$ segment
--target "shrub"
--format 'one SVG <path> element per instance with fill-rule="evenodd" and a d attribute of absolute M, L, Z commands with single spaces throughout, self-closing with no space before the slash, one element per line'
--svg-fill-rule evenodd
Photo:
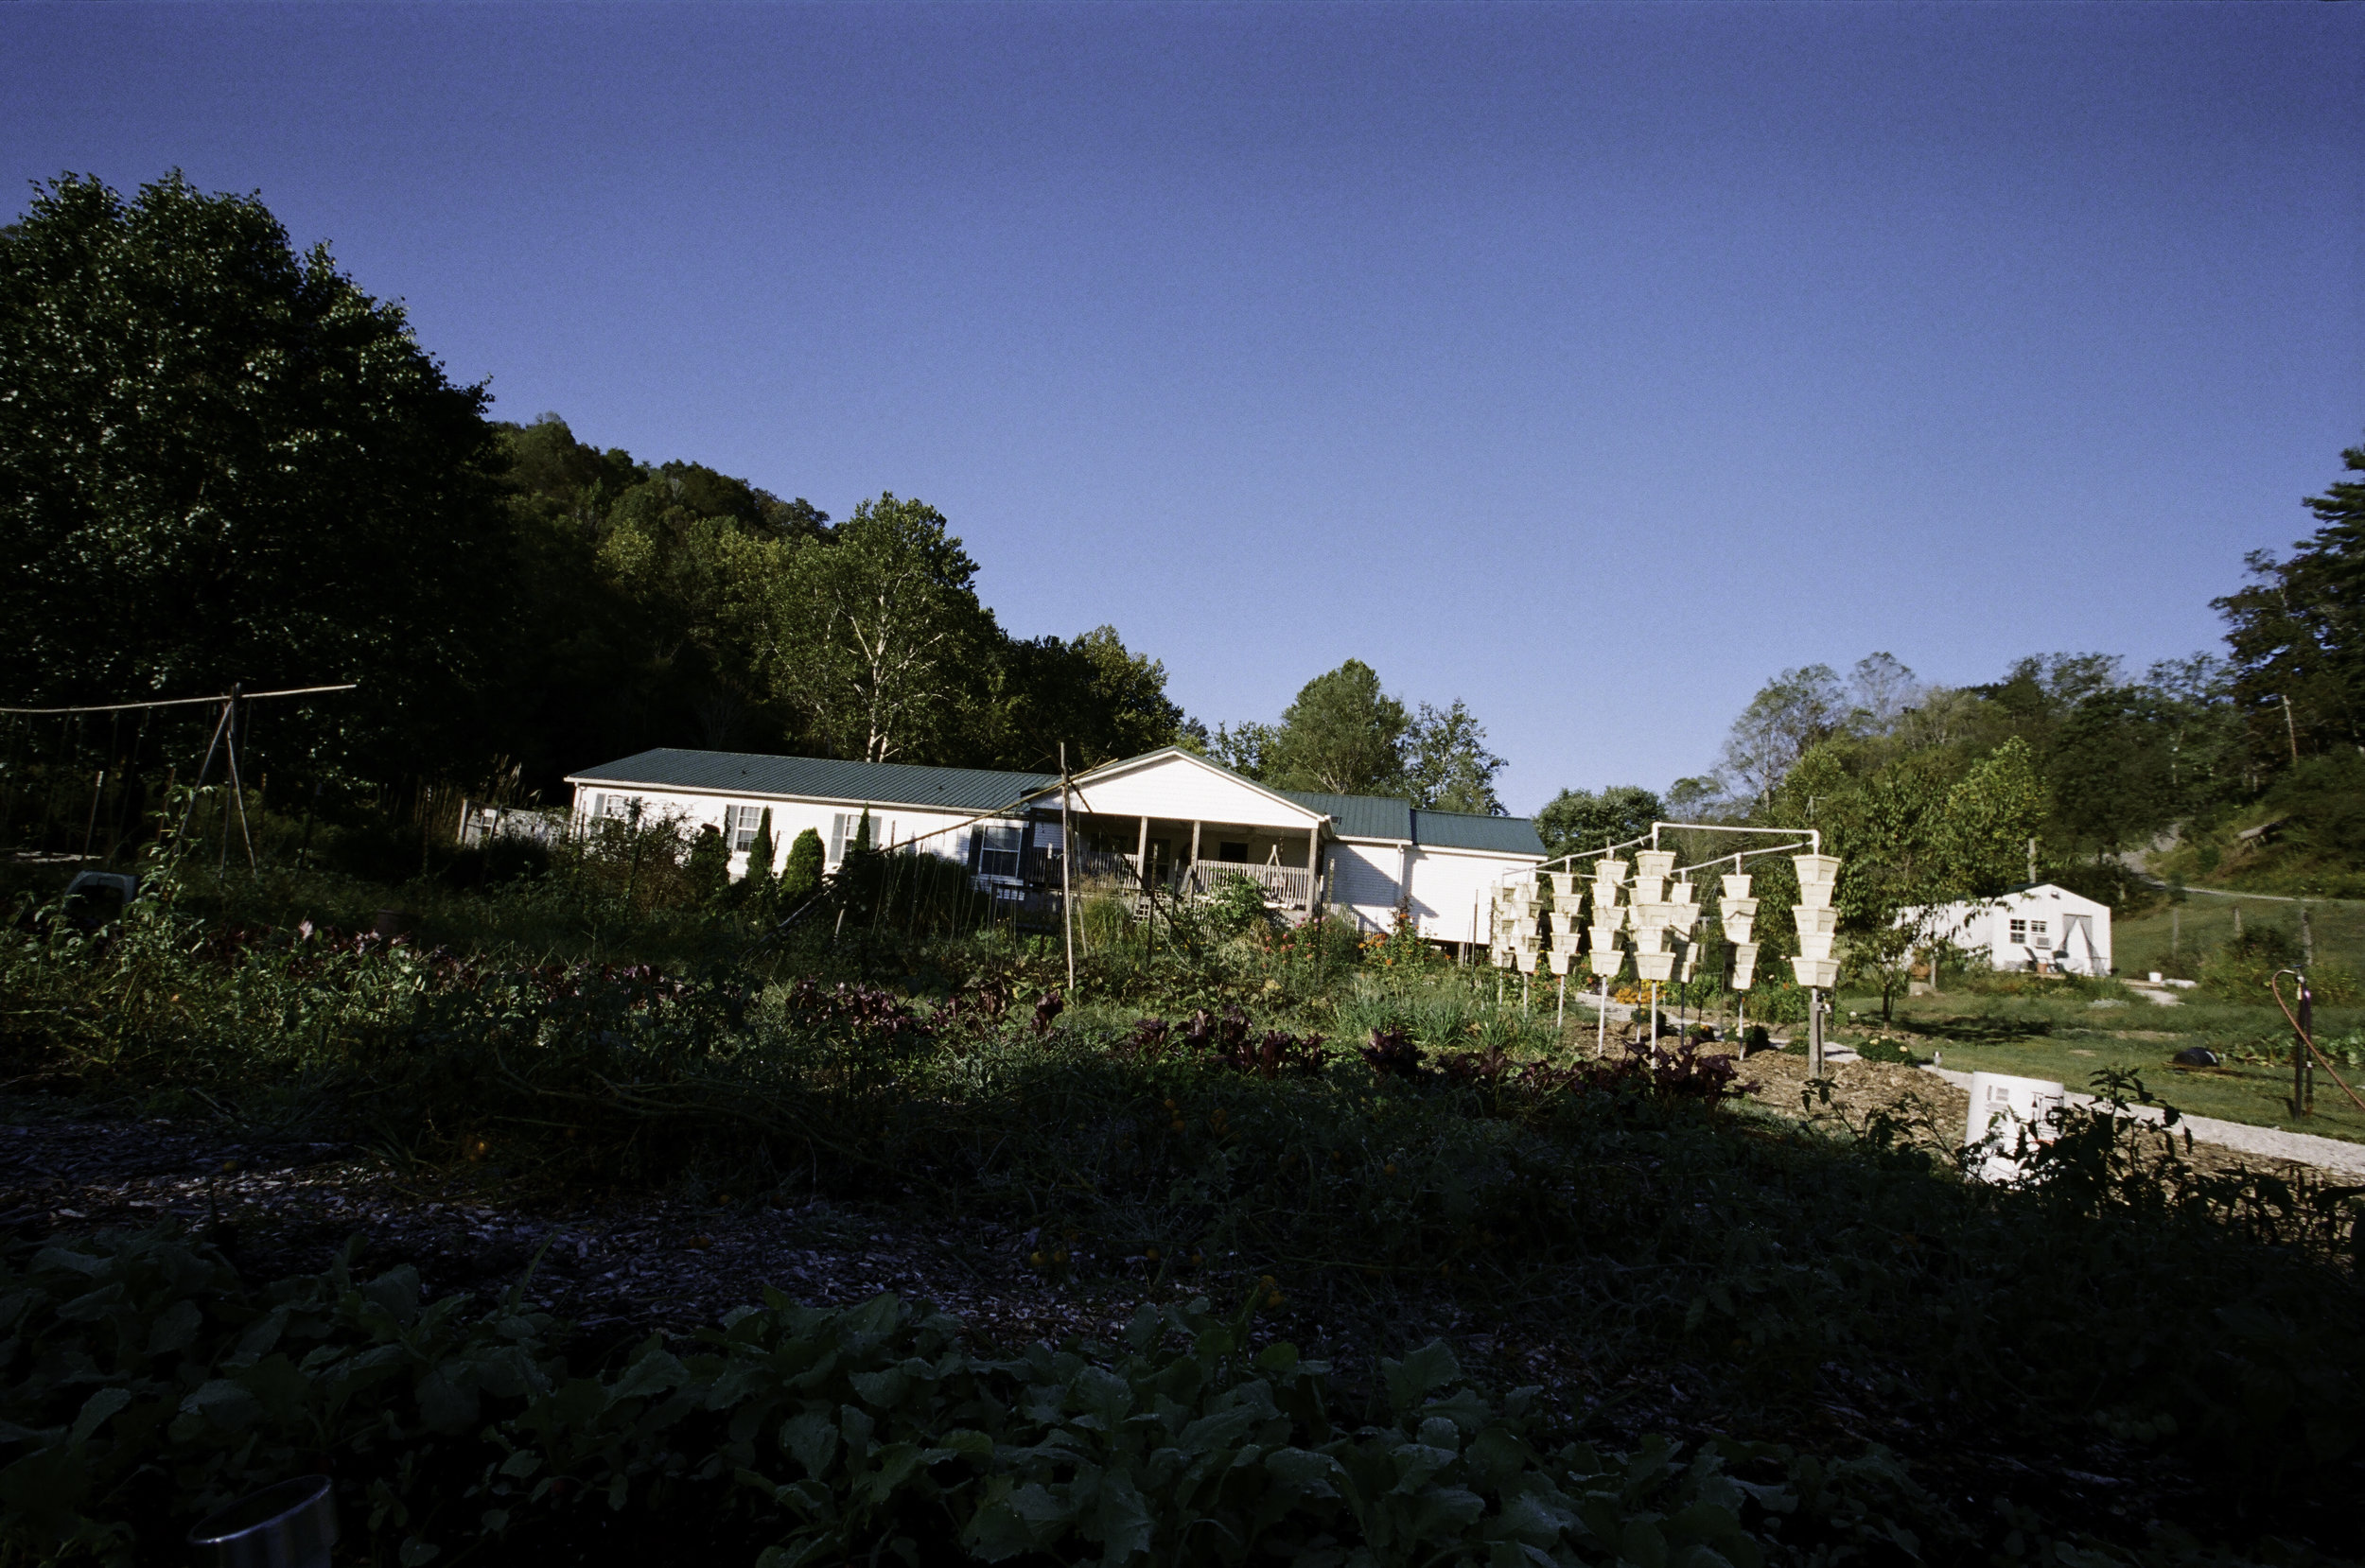
<path fill-rule="evenodd" d="M 825 862 L 824 845 L 815 828 L 808 828 L 801 830 L 792 845 L 780 882 L 780 893 L 782 901 L 793 904 L 811 898 L 821 887 Z"/>
<path fill-rule="evenodd" d="M 2295 935 L 2285 928 L 2256 920 L 2238 934 L 2228 939 L 2201 963 L 2198 976 L 2201 991 L 2229 1000 L 2253 1002 L 2270 1000 L 2269 982 L 2278 971 L 2300 967 L 2304 958 Z M 2321 960 L 2308 971 L 2310 988 L 2319 1003 L 2342 1004 L 2359 1000 L 2360 989 L 2356 976 L 2336 962 Z M 2295 986 L 2286 979 L 2282 985 L 2286 999 L 2295 998 Z"/>
<path fill-rule="evenodd" d="M 1035 1346 L 1006 1359 L 968 1350 L 961 1324 L 883 1297 L 843 1312 L 796 1306 L 776 1292 L 675 1347 L 652 1335 L 613 1367 L 572 1368 L 555 1323 L 507 1299 L 484 1313 L 458 1295 L 426 1304 L 409 1268 L 359 1281 L 347 1255 L 325 1272 L 251 1289 L 220 1253 L 165 1228 L 13 1247 L 0 1262 L 0 1558 L 44 1561 L 171 1557 L 193 1520 L 262 1484 L 311 1469 L 330 1474 L 348 1533 L 373 1559 L 418 1563 L 476 1548 L 504 1561 L 570 1560 L 628 1536 L 769 1568 L 861 1559 L 1239 1563 L 1255 1559 L 1758 1561 L 1764 1523 L 1794 1507 L 1783 1487 L 1740 1484 L 1727 1467 L 1776 1454 L 1716 1441 L 1692 1454 L 1655 1437 L 1634 1456 L 1548 1441 L 1535 1388 L 1498 1401 L 1470 1385 L 1443 1342 L 1380 1364 L 1379 1397 L 1364 1420 L 1345 1417 L 1326 1367 L 1281 1341 L 1253 1348 L 1254 1313 L 1281 1299 L 1268 1279 L 1228 1320 L 1201 1300 L 1137 1313 L 1121 1345 Z"/>
<path fill-rule="evenodd" d="M 1207 895 L 1206 905 L 1210 918 L 1220 932 L 1232 935 L 1272 930 L 1277 920 L 1269 906 L 1263 886 L 1242 873 L 1232 872 L 1220 875 Z"/>

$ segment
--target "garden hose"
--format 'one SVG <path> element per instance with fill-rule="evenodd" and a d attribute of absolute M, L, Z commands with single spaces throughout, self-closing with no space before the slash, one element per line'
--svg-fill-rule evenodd
<path fill-rule="evenodd" d="M 2283 998 L 2277 984 L 2282 973 L 2292 973 L 2304 984 L 2304 977 L 2288 970 L 2281 970 L 2269 976 L 2269 988 L 2292 1026 L 2297 1037 L 2324 1071 L 2360 1110 L 2365 1112 L 2365 1102 L 2339 1075 L 2330 1061 L 2300 1024 L 2298 1019 Z"/>

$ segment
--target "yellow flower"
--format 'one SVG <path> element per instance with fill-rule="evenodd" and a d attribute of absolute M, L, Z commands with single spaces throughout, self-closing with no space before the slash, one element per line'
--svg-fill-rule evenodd
<path fill-rule="evenodd" d="M 1032 1265 L 1041 1268 L 1046 1263 L 1046 1256 L 1042 1250 L 1037 1250 L 1030 1255 L 1029 1261 Z"/>
<path fill-rule="evenodd" d="M 1282 1305 L 1284 1298 L 1280 1293 L 1276 1291 L 1268 1294 L 1265 1304 L 1270 1308 L 1277 1308 Z"/>
<path fill-rule="evenodd" d="M 1384 1174 L 1392 1176 L 1397 1174 L 1397 1167 L 1393 1161 L 1385 1164 L 1384 1169 Z"/>
<path fill-rule="evenodd" d="M 1146 1257 L 1148 1262 L 1155 1263 L 1160 1260 L 1160 1250 L 1155 1246 L 1149 1246 L 1146 1252 Z"/>

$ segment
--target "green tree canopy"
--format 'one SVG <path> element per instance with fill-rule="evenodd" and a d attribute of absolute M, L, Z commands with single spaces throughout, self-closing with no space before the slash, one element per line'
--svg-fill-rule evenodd
<path fill-rule="evenodd" d="M 1404 758 L 1400 749 L 1411 722 L 1404 704 L 1382 690 L 1376 671 L 1358 659 L 1350 659 L 1303 687 L 1271 736 L 1264 760 L 1266 781 L 1278 788 L 1348 794 L 1397 794 L 1404 790 Z"/>
<path fill-rule="evenodd" d="M 366 295 L 320 245 L 301 254 L 257 197 L 201 194 L 175 172 L 126 200 L 96 179 L 68 175 L 38 190 L 23 220 L 0 235 L 0 526 L 11 569 L 0 575 L 1 664 L 10 695 L 34 702 L 117 701 L 251 687 L 359 681 L 360 692 L 321 711 L 321 754 L 394 776 L 456 759 L 482 734 L 467 721 L 517 577 L 498 486 L 502 459 L 480 387 L 456 386 L 414 340 L 400 306 Z"/>
<path fill-rule="evenodd" d="M 983 705 L 981 659 L 993 653 L 998 633 L 974 590 L 975 565 L 940 513 L 921 501 L 885 495 L 865 503 L 830 535 L 797 542 L 778 577 L 766 584 L 767 666 L 775 689 L 806 714 L 815 738 L 832 754 L 870 761 L 941 758 L 959 748 L 961 731 Z"/>
<path fill-rule="evenodd" d="M 2284 558 L 2260 550 L 2245 558 L 2252 583 L 2214 603 L 2227 623 L 2234 698 L 2247 722 L 2251 755 L 2266 768 L 2288 767 L 2301 756 L 2322 753 L 2336 746 L 2365 747 L 2365 480 L 2341 479 L 2306 502 L 2321 526 Z M 2345 472 L 2365 475 L 2365 445 L 2342 452 Z"/>
<path fill-rule="evenodd" d="M 1484 731 L 1459 698 L 1443 709 L 1423 703 L 1403 735 L 1402 773 L 1408 796 L 1417 808 L 1497 816 L 1505 812 L 1493 782 L 1507 761 L 1487 748 Z"/>
<path fill-rule="evenodd" d="M 1593 851 L 1647 835 L 1654 821 L 1664 819 L 1666 810 L 1658 794 L 1638 785 L 1609 786 L 1598 793 L 1564 788 L 1537 815 L 1534 822 L 1549 855 L 1554 858 Z"/>

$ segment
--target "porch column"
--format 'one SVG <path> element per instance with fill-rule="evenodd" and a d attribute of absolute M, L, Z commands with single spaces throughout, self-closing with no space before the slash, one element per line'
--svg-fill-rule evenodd
<path fill-rule="evenodd" d="M 1320 880 L 1320 840 L 1321 827 L 1318 822 L 1309 832 L 1309 873 L 1307 912 L 1309 918 L 1316 913 L 1318 906 L 1318 891 Z"/>
<path fill-rule="evenodd" d="M 1149 885 L 1150 870 L 1147 860 L 1147 848 L 1150 819 L 1145 815 L 1140 820 L 1137 857 L 1137 872 L 1142 886 L 1146 888 Z"/>
<path fill-rule="evenodd" d="M 1188 874 L 1189 882 L 1195 887 L 1197 882 L 1197 865 L 1200 857 L 1201 824 L 1194 819 L 1192 826 L 1192 830 L 1190 854 L 1191 859 Z"/>

